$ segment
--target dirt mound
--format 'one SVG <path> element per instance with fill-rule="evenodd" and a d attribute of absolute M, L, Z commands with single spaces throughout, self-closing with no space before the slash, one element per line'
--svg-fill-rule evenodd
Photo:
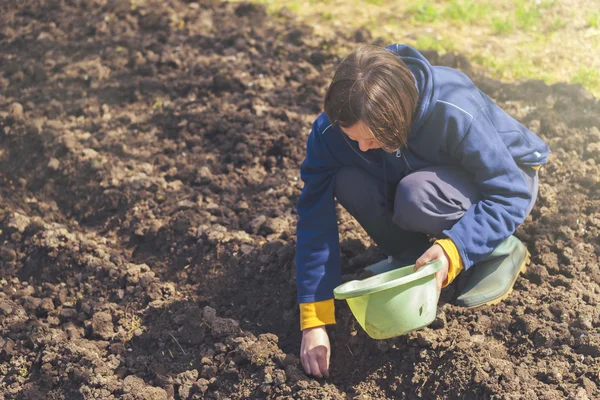
<path fill-rule="evenodd" d="M 594 398 L 600 396 L 600 241 L 600 105 L 579 87 L 528 82 L 506 85 L 474 75 L 464 57 L 426 53 L 432 62 L 462 68 L 505 109 L 547 140 L 554 151 L 548 166 L 542 169 L 538 206 L 517 233 L 532 250 L 533 264 L 510 298 L 498 306 L 468 311 L 446 304 L 432 327 L 398 339 L 374 342 L 359 329 L 345 305 L 338 303 L 338 324 L 330 330 L 333 345 L 332 377 L 326 382 L 306 378 L 297 358 L 300 337 L 294 278 L 295 203 L 302 187 L 298 174 L 310 126 L 319 111 L 325 86 L 337 59 L 330 51 L 337 43 L 321 41 L 287 14 L 269 17 L 260 5 L 204 2 L 38 0 L 3 2 L 0 18 L 0 398 L 13 399 L 160 399 L 293 397 L 298 398 L 433 398 Z M 355 221 L 340 209 L 343 271 L 351 275 L 381 256 Z M 336 39 L 346 44 L 371 39 L 367 31 Z M 442 296 L 449 301 L 454 295 L 451 288 Z"/>

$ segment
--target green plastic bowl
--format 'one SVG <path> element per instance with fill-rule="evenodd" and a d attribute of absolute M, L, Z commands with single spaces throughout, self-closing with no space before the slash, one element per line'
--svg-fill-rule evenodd
<path fill-rule="evenodd" d="M 417 272 L 413 271 L 414 265 L 403 267 L 358 281 L 356 280 L 347 282 L 334 289 L 334 297 L 339 300 L 346 300 L 353 314 L 367 334 L 374 339 L 385 339 L 405 334 L 424 327 L 433 322 L 436 316 L 438 296 L 435 275 L 442 267 L 442 262 L 437 260 L 421 267 Z"/>

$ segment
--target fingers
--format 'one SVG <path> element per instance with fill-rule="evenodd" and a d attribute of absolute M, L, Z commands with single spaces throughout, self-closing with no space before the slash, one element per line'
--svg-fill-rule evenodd
<path fill-rule="evenodd" d="M 313 349 L 305 354 L 301 356 L 301 363 L 307 375 L 311 375 L 318 378 L 329 377 L 329 373 L 328 369 L 329 365 L 329 352 L 324 348 L 317 348 Z"/>
<path fill-rule="evenodd" d="M 316 376 L 314 377 L 321 378 L 322 374 L 320 370 L 318 361 L 316 357 L 312 354 L 309 359 L 309 362 L 311 371 L 311 375 Z"/>
<path fill-rule="evenodd" d="M 424 259 L 425 253 L 424 255 L 420 257 L 420 258 L 416 260 L 414 268 L 414 271 L 416 271 L 419 269 L 427 262 L 425 258 Z"/>
<path fill-rule="evenodd" d="M 444 283 L 446 280 L 448 276 L 448 270 L 447 268 L 443 268 L 443 269 L 436 273 L 436 281 L 438 293 L 440 293 Z"/>
<path fill-rule="evenodd" d="M 311 371 L 310 364 L 308 360 L 309 358 L 308 354 L 302 354 L 301 357 L 301 363 L 305 372 L 307 375 L 311 375 Z"/>
<path fill-rule="evenodd" d="M 330 344 L 325 327 L 315 327 L 303 331 L 303 335 L 300 353 L 302 365 L 307 375 L 311 375 L 317 378 L 329 377 Z"/>
<path fill-rule="evenodd" d="M 414 271 L 416 271 L 422 267 L 422 266 L 428 262 L 433 260 L 434 259 L 434 255 L 432 249 L 433 248 L 429 248 L 419 259 L 416 260 L 415 264 Z"/>
<path fill-rule="evenodd" d="M 329 363 L 328 351 L 327 350 L 323 348 L 324 349 L 318 349 L 316 350 L 320 350 L 317 355 L 317 360 L 318 366 L 320 371 L 326 378 L 329 377 L 329 373 L 328 369 Z"/>
<path fill-rule="evenodd" d="M 438 293 L 440 293 L 442 288 L 443 283 L 445 279 L 440 270 L 440 272 L 436 273 L 436 281 Z"/>

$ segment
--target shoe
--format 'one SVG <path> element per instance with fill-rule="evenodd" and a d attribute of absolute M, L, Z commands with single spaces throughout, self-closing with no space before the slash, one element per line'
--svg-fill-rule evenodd
<path fill-rule="evenodd" d="M 526 272 L 527 265 L 530 263 L 530 254 L 523 243 L 514 236 L 511 236 L 503 242 L 489 255 L 479 262 L 472 266 L 473 271 L 467 283 L 454 303 L 461 307 L 472 308 L 484 305 L 493 305 L 497 304 L 509 296 L 520 272 Z"/>

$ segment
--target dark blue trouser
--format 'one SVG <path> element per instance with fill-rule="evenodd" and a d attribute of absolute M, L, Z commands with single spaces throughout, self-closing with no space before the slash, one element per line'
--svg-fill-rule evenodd
<path fill-rule="evenodd" d="M 386 203 L 383 180 L 376 179 L 358 167 L 343 167 L 336 175 L 336 179 L 334 193 L 339 202 L 362 226 L 384 253 L 399 259 L 406 258 L 418 258 L 429 246 L 429 236 L 438 238 L 442 236 L 442 231 L 451 228 L 464 214 L 471 205 L 481 198 L 471 178 L 460 166 L 434 166 L 411 173 L 396 184 L 388 186 L 387 191 L 392 197 Z M 533 196 L 525 215 L 530 213 L 536 200 L 538 191 L 538 175 L 532 168 L 524 167 L 523 174 Z"/>

